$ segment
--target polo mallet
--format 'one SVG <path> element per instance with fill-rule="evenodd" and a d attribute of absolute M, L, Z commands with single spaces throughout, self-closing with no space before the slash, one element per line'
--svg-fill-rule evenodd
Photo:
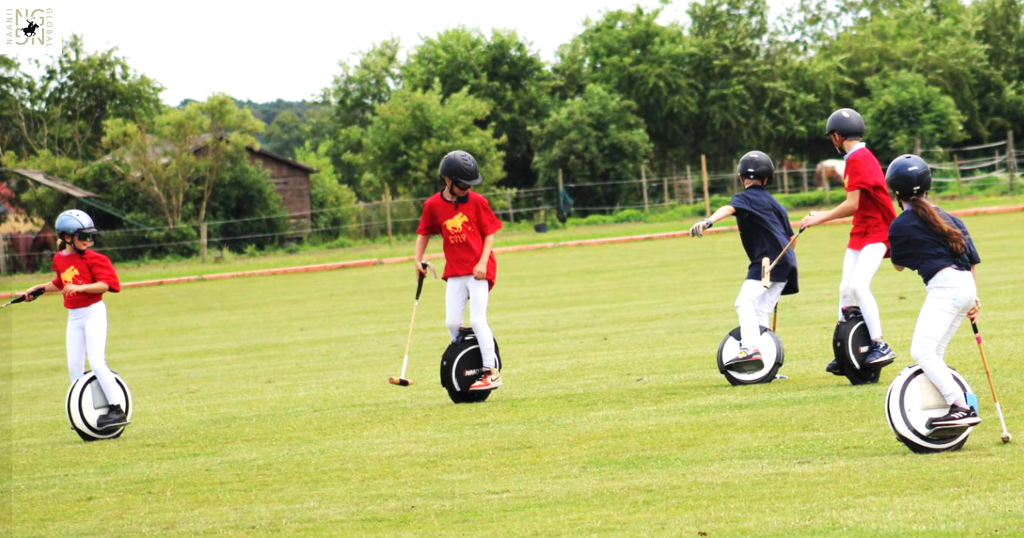
<path fill-rule="evenodd" d="M 400 386 L 410 386 L 414 384 L 413 381 L 405 378 L 407 368 L 409 359 L 409 354 L 418 304 L 426 274 L 422 271 L 418 276 L 417 288 L 413 311 L 412 318 L 408 335 L 401 375 L 398 377 L 389 377 L 389 383 Z M 429 262 L 422 262 L 423 269 L 429 269 L 436 279 L 436 273 Z"/>
<path fill-rule="evenodd" d="M 27 295 L 22 295 L 0 306 L 0 310 L 14 304 L 25 302 Z M 40 296 L 45 292 L 45 288 L 36 288 L 30 294 L 34 299 Z"/>
<path fill-rule="evenodd" d="M 807 229 L 802 227 L 790 240 L 775 260 L 772 263 L 768 257 L 764 257 L 762 260 L 762 275 L 761 282 L 764 288 L 768 288 L 771 286 L 770 273 L 788 251 L 795 243 L 798 237 Z"/>
<path fill-rule="evenodd" d="M 993 398 L 995 408 L 1002 427 L 1001 439 L 1003 443 L 1010 443 L 1012 439 L 1011 435 L 1007 430 L 1004 418 L 998 399 L 984 350 L 981 337 L 977 323 L 972 320 L 972 327 L 981 355 L 986 374 Z"/>

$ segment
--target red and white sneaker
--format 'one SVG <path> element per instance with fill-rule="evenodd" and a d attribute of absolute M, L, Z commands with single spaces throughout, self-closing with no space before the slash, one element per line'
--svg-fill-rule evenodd
<path fill-rule="evenodd" d="M 737 356 L 724 362 L 724 367 L 729 370 L 739 373 L 750 373 L 760 371 L 764 366 L 764 362 L 759 350 L 755 349 L 741 348 L 738 352 Z"/>
<path fill-rule="evenodd" d="M 493 369 L 489 369 L 487 374 L 484 375 L 469 388 L 470 391 L 491 390 L 498 388 L 502 385 L 502 380 L 500 371 Z"/>

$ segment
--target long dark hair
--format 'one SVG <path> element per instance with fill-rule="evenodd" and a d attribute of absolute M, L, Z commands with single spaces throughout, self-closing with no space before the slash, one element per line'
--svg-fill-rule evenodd
<path fill-rule="evenodd" d="M 966 241 L 960 230 L 948 223 L 935 209 L 926 199 L 925 193 L 901 201 L 909 206 L 921 219 L 925 221 L 931 230 L 942 238 L 950 247 L 956 256 L 962 255 L 966 250 Z"/>

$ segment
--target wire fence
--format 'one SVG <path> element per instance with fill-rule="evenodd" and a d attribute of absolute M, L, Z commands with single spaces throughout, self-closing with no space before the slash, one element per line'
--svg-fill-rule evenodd
<path fill-rule="evenodd" d="M 173 226 L 135 227 L 101 231 L 95 248 L 117 260 L 174 256 L 194 256 L 212 251 L 216 255 L 225 250 L 239 251 L 291 242 L 309 241 L 342 245 L 355 241 L 376 241 L 415 234 L 425 197 L 404 197 L 294 213 L 208 221 L 204 224 L 184 223 Z M 629 210 L 647 212 L 680 206 L 692 206 L 696 215 L 709 206 L 727 203 L 727 198 L 743 188 L 733 169 L 705 175 L 693 172 L 693 167 L 676 166 L 672 169 L 686 172 L 647 176 L 646 169 L 640 169 L 640 177 L 595 181 L 575 177 L 560 185 L 544 183 L 525 189 L 492 189 L 480 192 L 507 226 L 531 227 L 557 219 L 611 214 Z M 1024 152 L 1014 152 L 1011 140 L 958 148 L 938 148 L 922 150 L 933 171 L 936 191 L 961 195 L 977 187 L 1012 189 L 1024 166 Z M 831 192 L 842 188 L 843 160 L 829 160 L 813 166 L 785 159 L 777 164 L 775 180 L 769 189 L 780 194 L 816 193 L 804 205 L 837 203 L 845 194 Z M 40 237 L 23 234 L 0 238 L 0 270 L 28 271 L 47 266 L 56 239 L 51 237 L 40 246 Z"/>

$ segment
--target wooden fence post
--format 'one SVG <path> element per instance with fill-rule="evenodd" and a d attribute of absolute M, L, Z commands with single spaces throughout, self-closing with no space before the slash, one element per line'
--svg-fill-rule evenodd
<path fill-rule="evenodd" d="M 366 203 L 358 203 L 358 209 L 360 224 L 360 235 L 362 238 L 366 238 Z"/>
<path fill-rule="evenodd" d="M 1007 170 L 1009 178 L 1009 188 L 1010 192 L 1014 191 L 1015 178 L 1017 170 L 1016 163 L 1016 156 L 1014 146 L 1013 131 L 1009 130 L 1007 134 Z"/>
<path fill-rule="evenodd" d="M 559 167 L 558 182 L 558 191 L 556 197 L 556 202 L 555 206 L 556 210 L 556 216 L 558 215 L 557 210 L 560 206 L 562 201 L 562 193 L 564 190 L 563 173 L 563 169 Z M 565 216 L 568 217 L 568 215 Z"/>
<path fill-rule="evenodd" d="M 509 219 L 511 224 L 514 224 L 514 216 L 513 199 L 510 191 L 506 189 L 506 199 L 508 204 L 509 210 Z"/>
<path fill-rule="evenodd" d="M 921 152 L 921 145 L 920 138 L 915 138 L 914 153 L 914 155 L 920 156 Z"/>
<path fill-rule="evenodd" d="M 706 157 L 703 153 L 701 156 L 701 162 L 703 183 L 704 199 L 706 214 L 706 218 L 709 218 L 711 214 L 710 209 L 708 178 L 706 161 Z"/>
<path fill-rule="evenodd" d="M 7 272 L 6 267 L 6 239 L 4 235 L 0 233 L 0 276 L 5 276 Z"/>
<path fill-rule="evenodd" d="M 801 168 L 802 180 L 802 192 L 807 192 L 809 188 L 808 181 L 807 167 L 808 163 L 804 162 Z"/>
<path fill-rule="evenodd" d="M 387 231 L 389 246 L 393 246 L 392 226 L 391 203 L 390 186 L 385 182 L 385 193 L 384 200 L 386 219 Z"/>
<path fill-rule="evenodd" d="M 664 206 L 668 206 L 670 201 L 668 182 L 667 177 L 663 177 Z"/>
<path fill-rule="evenodd" d="M 208 248 L 208 227 L 205 221 L 200 224 L 200 234 L 201 256 L 201 262 L 205 264 L 207 262 Z"/>
<path fill-rule="evenodd" d="M 789 195 L 789 187 L 788 168 L 787 163 L 788 159 L 784 158 L 782 162 L 783 173 L 784 193 Z"/>
<path fill-rule="evenodd" d="M 677 173 L 676 166 L 674 163 L 672 166 L 673 183 L 674 191 L 674 199 L 677 204 L 680 202 L 679 191 L 679 185 L 680 179 Z"/>
<path fill-rule="evenodd" d="M 689 205 L 694 205 L 694 198 L 692 180 L 691 168 L 689 164 L 687 164 L 686 182 L 687 192 L 687 200 Z"/>
<path fill-rule="evenodd" d="M 643 194 L 645 214 L 649 212 L 649 205 L 647 188 L 647 184 L 645 170 L 645 165 L 641 165 L 641 179 Z"/>
<path fill-rule="evenodd" d="M 954 154 L 954 165 L 955 173 L 957 184 L 957 192 L 958 198 L 962 198 L 962 179 L 959 164 L 958 156 Z"/>

